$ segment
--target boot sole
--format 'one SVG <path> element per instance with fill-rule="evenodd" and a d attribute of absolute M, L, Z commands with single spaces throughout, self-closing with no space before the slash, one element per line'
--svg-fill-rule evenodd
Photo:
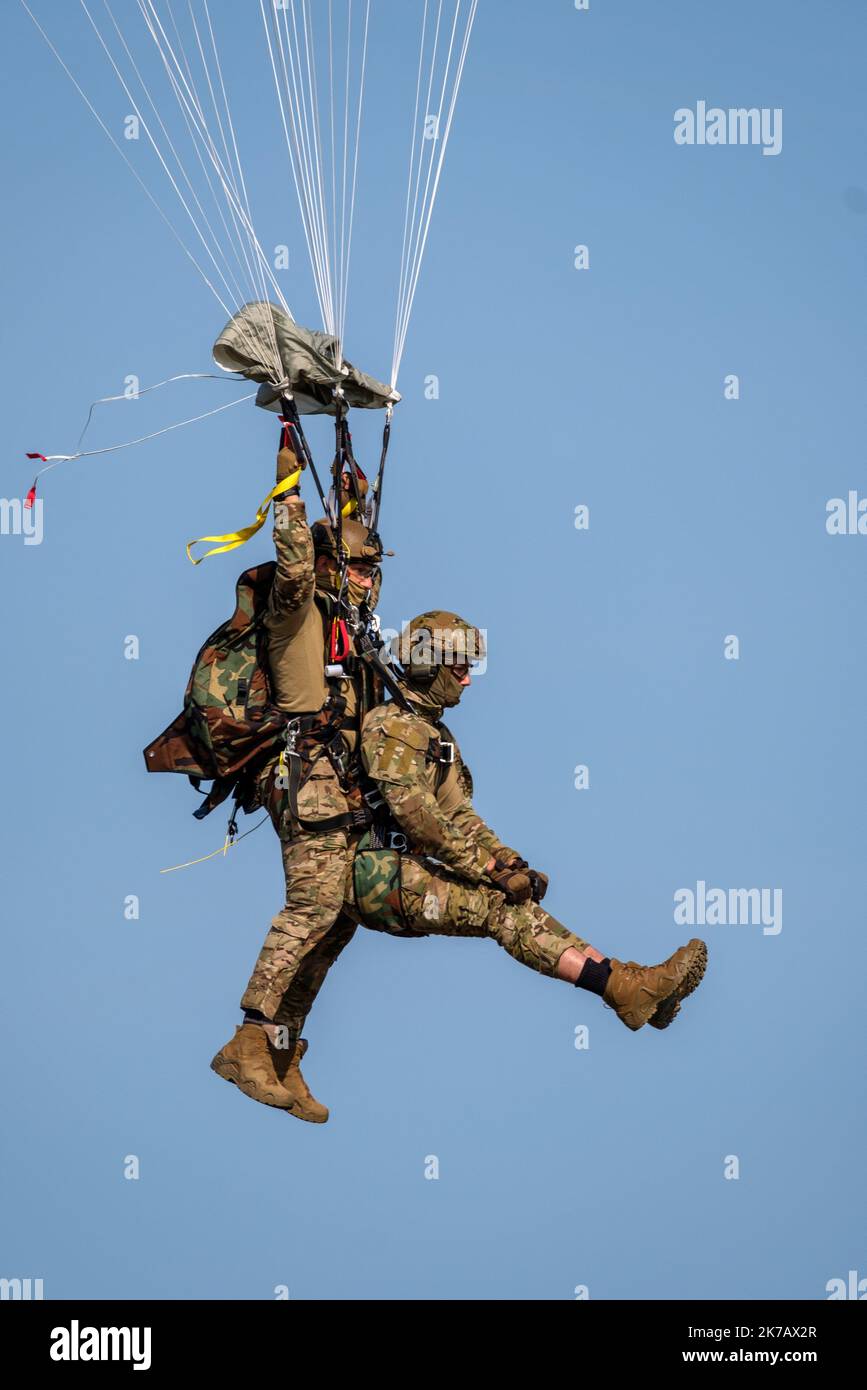
<path fill-rule="evenodd" d="M 296 1108 L 297 1102 L 288 1097 L 285 1104 L 267 1100 L 260 1095 L 245 1087 L 238 1078 L 238 1070 L 237 1065 L 218 1056 L 213 1059 L 210 1065 L 212 1070 L 219 1076 L 235 1086 L 244 1094 L 255 1101 L 270 1107 L 282 1110 L 302 1120 L 312 1123 L 325 1123 L 329 1116 L 328 1110 L 323 1117 L 310 1116 L 302 1113 Z"/>
<path fill-rule="evenodd" d="M 215 1058 L 210 1065 L 212 1070 L 219 1076 L 235 1086 L 244 1094 L 255 1101 L 273 1108 L 286 1109 L 291 1105 L 291 1100 L 286 1106 L 274 1101 L 267 1100 L 242 1083 L 239 1078 L 236 1064 Z"/>
<path fill-rule="evenodd" d="M 290 1105 L 284 1108 L 287 1114 L 291 1114 L 292 1116 L 308 1123 L 322 1124 L 328 1121 L 329 1115 L 328 1111 L 324 1116 L 313 1116 L 299 1112 L 297 1109 L 293 1108 L 294 1103 L 290 1103 Z"/>
<path fill-rule="evenodd" d="M 652 1027 L 661 1030 L 669 1026 L 679 1012 L 682 1001 L 694 991 L 702 981 L 707 965 L 708 955 L 706 943 L 695 938 L 696 949 L 681 982 L 671 994 L 661 1001 L 653 1015 L 648 1021 Z"/>

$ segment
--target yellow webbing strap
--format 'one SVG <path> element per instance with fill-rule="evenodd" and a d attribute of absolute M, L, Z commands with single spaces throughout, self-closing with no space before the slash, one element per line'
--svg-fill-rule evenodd
<path fill-rule="evenodd" d="M 206 535 L 187 543 L 186 550 L 189 559 L 194 565 L 213 555 L 230 551 L 244 544 L 261 529 L 266 519 L 268 510 L 272 501 L 298 484 L 302 473 L 300 469 L 274 486 L 259 506 L 254 523 L 235 532 L 222 535 Z M 198 558 L 194 558 L 190 551 L 194 545 L 205 542 L 222 542 Z"/>

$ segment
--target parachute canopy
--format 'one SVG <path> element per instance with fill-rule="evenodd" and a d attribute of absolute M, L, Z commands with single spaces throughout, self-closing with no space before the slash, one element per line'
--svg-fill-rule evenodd
<path fill-rule="evenodd" d="M 401 398 L 396 391 L 343 360 L 341 368 L 336 365 L 339 350 L 336 338 L 323 332 L 309 330 L 296 323 L 284 310 L 270 302 L 255 301 L 245 305 L 231 318 L 214 345 L 213 356 L 218 366 L 261 383 L 256 404 L 279 412 L 281 395 L 291 394 L 300 414 L 335 414 L 334 389 L 341 386 L 347 406 L 368 409 L 384 408 Z M 282 378 L 275 379 L 275 359 L 280 364 Z"/>

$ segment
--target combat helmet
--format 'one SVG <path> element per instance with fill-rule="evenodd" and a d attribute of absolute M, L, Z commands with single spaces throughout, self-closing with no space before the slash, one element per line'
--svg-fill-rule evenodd
<path fill-rule="evenodd" d="M 486 660 L 486 645 L 483 631 L 452 611 L 431 610 L 412 618 L 393 645 L 393 652 L 401 667 L 403 682 L 413 695 L 421 695 L 426 703 L 441 708 L 454 706 L 458 703 L 465 688 L 454 671 L 455 667 L 468 666 Z"/>
<path fill-rule="evenodd" d="M 350 518 L 344 518 L 341 525 L 340 546 L 344 564 L 355 562 L 373 566 L 371 591 L 360 589 L 348 577 L 346 587 L 346 592 L 349 602 L 357 606 L 364 601 L 372 611 L 376 606 L 381 586 L 381 562 L 383 554 L 382 542 L 378 534 L 360 522 Z M 325 556 L 329 562 L 325 586 L 336 594 L 341 586 L 342 567 L 338 562 L 338 544 L 331 521 L 323 517 L 310 527 L 316 557 Z"/>

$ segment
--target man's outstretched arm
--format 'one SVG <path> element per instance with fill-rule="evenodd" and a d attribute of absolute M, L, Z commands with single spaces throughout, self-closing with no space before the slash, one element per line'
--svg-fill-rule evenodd
<path fill-rule="evenodd" d="M 297 487 L 275 499 L 273 537 L 276 552 L 277 568 L 271 591 L 266 622 L 272 638 L 287 640 L 299 630 L 312 603 L 315 585 L 314 550 L 304 504 Z M 277 455 L 277 481 L 281 482 L 299 470 L 300 465 L 293 449 L 283 446 Z"/>

